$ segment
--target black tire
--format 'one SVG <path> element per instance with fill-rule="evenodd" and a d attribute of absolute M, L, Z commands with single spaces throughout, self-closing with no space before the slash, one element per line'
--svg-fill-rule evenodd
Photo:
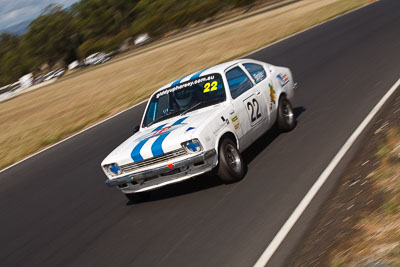
<path fill-rule="evenodd" d="M 144 202 L 150 199 L 152 191 L 143 191 L 145 192 L 133 193 L 125 194 L 125 195 L 130 202 L 135 203 L 139 203 Z"/>
<path fill-rule="evenodd" d="M 244 177 L 245 173 L 245 166 L 242 157 L 240 153 L 237 149 L 236 145 L 230 138 L 226 138 L 221 141 L 219 148 L 219 160 L 218 175 L 221 180 L 225 183 L 230 184 L 228 183 L 233 183 L 239 181 Z"/>
<path fill-rule="evenodd" d="M 279 102 L 277 118 L 277 126 L 280 132 L 286 132 L 290 131 L 295 128 L 296 124 L 296 119 L 295 119 L 293 110 L 290 102 L 284 95 L 280 97 Z"/>

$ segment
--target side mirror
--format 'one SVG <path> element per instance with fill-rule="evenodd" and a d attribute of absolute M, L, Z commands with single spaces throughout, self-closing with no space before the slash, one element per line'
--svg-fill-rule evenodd
<path fill-rule="evenodd" d="M 133 127 L 133 134 L 134 134 L 139 131 L 140 127 L 141 126 L 137 125 Z"/>

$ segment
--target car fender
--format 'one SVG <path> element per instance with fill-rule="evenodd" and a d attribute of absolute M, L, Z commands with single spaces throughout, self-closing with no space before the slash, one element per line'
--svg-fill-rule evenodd
<path fill-rule="evenodd" d="M 219 145 L 221 141 L 223 136 L 226 135 L 230 135 L 234 136 L 237 148 L 240 152 L 240 148 L 239 141 L 238 137 L 235 132 L 228 128 L 226 128 L 220 132 L 219 133 L 216 137 L 215 140 L 215 148 L 218 155 L 219 151 Z"/>
<path fill-rule="evenodd" d="M 276 87 L 277 94 L 278 98 L 283 92 L 289 100 L 292 101 L 294 96 L 294 81 L 292 73 L 290 69 L 288 68 L 275 66 L 274 68 L 273 77 L 276 81 L 277 86 Z"/>
<path fill-rule="evenodd" d="M 271 113 L 271 122 L 275 124 L 277 117 L 277 113 L 280 98 L 284 95 L 289 99 L 289 101 L 293 102 L 294 98 L 294 85 L 295 85 L 292 73 L 290 69 L 285 67 L 273 66 L 271 64 L 270 68 L 270 72 L 274 81 L 274 89 L 276 94 L 276 98 L 277 104 Z"/>

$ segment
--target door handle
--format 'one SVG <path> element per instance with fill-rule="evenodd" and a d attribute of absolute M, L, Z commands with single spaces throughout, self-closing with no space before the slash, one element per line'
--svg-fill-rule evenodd
<path fill-rule="evenodd" d="M 260 95 L 262 93 L 260 91 L 256 91 L 256 95 Z"/>

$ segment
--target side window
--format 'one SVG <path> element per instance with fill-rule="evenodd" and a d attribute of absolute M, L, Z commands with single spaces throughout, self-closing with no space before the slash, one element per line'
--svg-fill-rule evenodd
<path fill-rule="evenodd" d="M 234 99 L 251 88 L 252 88 L 253 84 L 252 83 L 245 73 L 239 68 L 241 67 L 235 67 L 227 72 L 226 75 L 231 94 Z"/>
<path fill-rule="evenodd" d="M 258 83 L 266 78 L 266 73 L 263 67 L 260 65 L 252 63 L 245 63 L 247 64 L 242 64 L 254 79 L 256 83 Z"/>

